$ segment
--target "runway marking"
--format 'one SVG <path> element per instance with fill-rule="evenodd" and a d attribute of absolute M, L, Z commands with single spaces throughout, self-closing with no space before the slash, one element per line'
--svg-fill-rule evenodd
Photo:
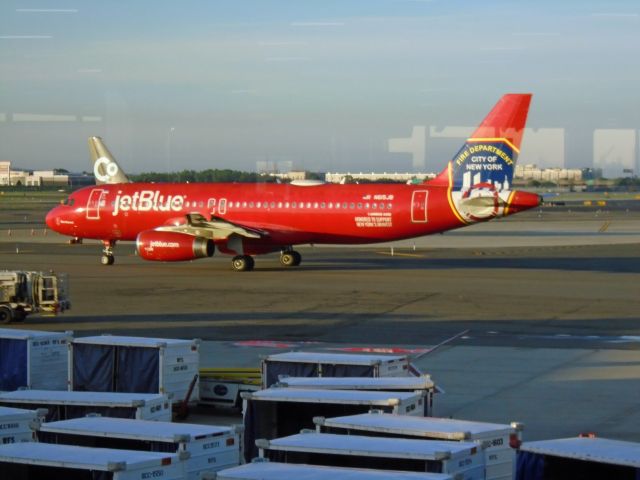
<path fill-rule="evenodd" d="M 425 258 L 425 256 L 420 254 L 402 253 L 394 252 L 394 253 L 382 251 L 378 251 L 377 254 L 391 256 L 411 257 L 414 258 Z"/>
<path fill-rule="evenodd" d="M 611 223 L 611 221 L 607 221 L 600 227 L 599 232 L 599 233 L 603 233 L 607 230 Z"/>

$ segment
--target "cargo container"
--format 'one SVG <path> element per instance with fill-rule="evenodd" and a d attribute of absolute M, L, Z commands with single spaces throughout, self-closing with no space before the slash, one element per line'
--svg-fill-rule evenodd
<path fill-rule="evenodd" d="M 455 477 L 446 474 L 407 472 L 383 470 L 362 469 L 338 467 L 332 467 L 303 464 L 292 464 L 263 461 L 258 461 L 218 472 L 215 480 L 290 480 L 294 479 L 315 480 L 325 480 L 329 479 L 344 480 L 455 480 Z"/>
<path fill-rule="evenodd" d="M 139 480 L 144 479 L 183 480 L 182 472 L 176 455 L 164 453 L 92 448 L 75 446 L 34 443 L 27 448 L 22 444 L 12 444 L 0 445 L 0 478 L 15 480 L 51 479 L 78 480 Z"/>
<path fill-rule="evenodd" d="M 34 430 L 40 422 L 40 419 L 46 415 L 46 410 L 30 410 L 4 407 L 0 407 L 0 444 L 15 443 L 33 441 Z"/>
<path fill-rule="evenodd" d="M 249 462 L 258 455 L 254 442 L 258 438 L 271 439 L 299 432 L 302 428 L 314 428 L 313 417 L 320 416 L 327 417 L 368 412 L 372 408 L 400 414 L 421 415 L 424 410 L 424 398 L 421 393 L 336 390 L 324 390 L 281 388 L 272 388 L 256 392 L 243 394 L 243 410 L 245 433 L 245 460 Z"/>
<path fill-rule="evenodd" d="M 516 480 L 552 480 L 569 479 L 592 480 L 610 479 L 621 480 L 637 480 L 640 476 L 640 443 L 622 441 L 591 437 L 577 437 L 569 438 L 530 442 L 525 442 L 517 455 L 517 463 Z"/>
<path fill-rule="evenodd" d="M 12 391 L 22 388 L 36 389 L 67 390 L 68 346 L 73 337 L 73 332 L 51 332 L 13 329 L 0 329 L 0 391 Z"/>
<path fill-rule="evenodd" d="M 438 389 L 428 374 L 415 377 L 286 377 L 280 376 L 279 381 L 275 386 L 282 387 L 347 390 L 392 391 L 414 392 L 418 391 L 423 392 L 425 400 L 423 416 L 430 416 L 432 413 L 434 395 Z"/>
<path fill-rule="evenodd" d="M 372 412 L 363 414 L 333 418 L 316 417 L 314 421 L 318 427 L 319 432 L 328 433 L 368 435 L 407 438 L 416 438 L 451 441 L 474 442 L 483 448 L 487 480 L 503 480 L 512 479 L 515 471 L 515 453 L 521 442 L 522 423 L 499 424 L 440 418 L 423 418 L 401 415 L 387 414 L 380 412 Z"/>
<path fill-rule="evenodd" d="M 93 391 L 167 394 L 174 403 L 180 403 L 186 398 L 191 384 L 199 370 L 199 340 L 184 340 L 106 335 L 74 339 L 70 345 L 69 366 L 69 389 L 77 391 Z M 196 403 L 198 396 L 197 383 L 190 393 L 190 400 Z"/>
<path fill-rule="evenodd" d="M 154 394 L 98 392 L 51 391 L 47 390 L 20 390 L 20 391 L 0 393 L 0 406 L 30 409 L 43 408 L 47 409 L 46 421 L 55 421 L 81 417 L 91 414 L 97 414 L 108 417 L 112 417 L 170 421 L 172 417 L 171 402 L 166 395 Z"/>
<path fill-rule="evenodd" d="M 484 476 L 484 465 L 483 456 L 479 451 L 478 445 L 468 442 L 446 442 L 442 441 L 329 434 L 318 433 L 309 431 L 287 437 L 270 440 L 260 439 L 256 441 L 260 457 L 285 463 L 299 463 L 332 466 L 440 473 L 449 474 L 461 480 L 482 480 Z"/>
<path fill-rule="evenodd" d="M 202 474 L 240 465 L 241 427 L 215 426 L 181 423 L 162 422 L 90 416 L 82 418 L 40 424 L 36 438 L 41 442 L 106 448 L 177 453 L 182 461 L 185 480 L 199 480 Z"/>
<path fill-rule="evenodd" d="M 288 352 L 266 356 L 262 361 L 262 372 L 263 388 L 267 388 L 278 382 L 278 376 L 303 377 L 371 377 L 404 376 L 410 375 L 410 365 L 409 358 L 405 356 L 398 356 L 371 354 L 345 354 L 309 352 Z"/>

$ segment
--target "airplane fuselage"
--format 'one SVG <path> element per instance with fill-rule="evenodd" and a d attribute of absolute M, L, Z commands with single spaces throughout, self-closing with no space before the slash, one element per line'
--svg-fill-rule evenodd
<path fill-rule="evenodd" d="M 251 184 L 210 184 L 130 183 L 87 187 L 70 194 L 67 205 L 62 205 L 51 211 L 52 227 L 58 232 L 80 238 L 119 240 L 135 240 L 139 233 L 182 218 L 187 214 L 198 213 L 207 218 L 215 217 L 266 232 L 272 247 L 309 243 L 353 244 L 382 242 L 425 235 L 445 231 L 465 225 L 452 211 L 447 196 L 447 188 L 422 185 L 384 184 L 345 185 L 329 184 L 306 186 L 261 183 Z"/>

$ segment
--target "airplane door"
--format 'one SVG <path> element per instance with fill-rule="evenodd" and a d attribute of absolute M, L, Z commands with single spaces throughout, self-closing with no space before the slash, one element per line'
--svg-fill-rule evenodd
<path fill-rule="evenodd" d="M 215 215 L 216 211 L 216 199 L 214 198 L 210 198 L 208 201 L 208 208 L 209 212 L 211 215 Z"/>
<path fill-rule="evenodd" d="M 411 219 L 413 223 L 426 223 L 428 219 L 427 218 L 427 207 L 428 191 L 424 190 L 418 190 L 413 192 L 412 196 Z"/>
<path fill-rule="evenodd" d="M 225 198 L 221 198 L 218 203 L 218 213 L 222 215 L 224 215 L 226 212 L 227 202 Z"/>
<path fill-rule="evenodd" d="M 101 189 L 93 189 L 90 193 L 86 208 L 86 218 L 93 220 L 100 220 L 100 208 L 106 205 L 105 198 L 108 191 Z"/>

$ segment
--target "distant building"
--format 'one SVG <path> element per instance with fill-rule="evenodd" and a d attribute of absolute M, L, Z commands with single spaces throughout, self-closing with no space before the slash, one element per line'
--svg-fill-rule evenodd
<path fill-rule="evenodd" d="M 348 178 L 359 180 L 359 179 L 373 181 L 389 180 L 401 182 L 407 182 L 415 180 L 420 181 L 435 178 L 436 174 L 432 173 L 397 173 L 399 172 L 365 173 L 361 172 L 357 173 L 353 173 L 349 172 L 345 173 L 334 172 L 334 173 L 329 172 L 325 174 L 325 181 L 331 183 L 339 183 Z"/>
<path fill-rule="evenodd" d="M 293 181 L 300 180 L 305 180 L 307 177 L 307 172 L 303 171 L 291 171 L 283 173 L 269 173 L 268 175 L 272 177 L 279 178 L 285 180 Z"/>
<path fill-rule="evenodd" d="M 514 173 L 514 183 L 526 183 L 533 180 L 543 182 L 550 182 L 561 185 L 575 184 L 583 182 L 582 169 L 552 168 L 539 169 L 536 165 L 528 164 L 523 165 L 516 165 Z"/>
<path fill-rule="evenodd" d="M 0 161 L 0 185 L 9 186 L 26 186 L 30 187 L 51 186 L 65 186 L 69 185 L 69 176 L 57 174 L 52 170 L 46 171 L 37 171 L 31 172 L 19 170 L 11 170 L 11 161 Z"/>

